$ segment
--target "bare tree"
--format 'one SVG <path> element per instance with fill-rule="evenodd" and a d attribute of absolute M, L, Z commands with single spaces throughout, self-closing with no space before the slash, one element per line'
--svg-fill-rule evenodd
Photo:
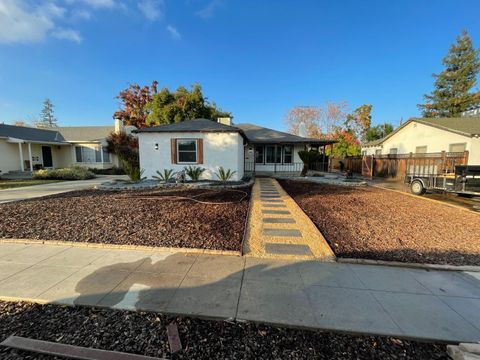
<path fill-rule="evenodd" d="M 298 135 L 302 123 L 305 127 L 307 137 L 317 138 L 321 138 L 334 133 L 336 129 L 340 127 L 345 121 L 347 114 L 347 110 L 348 106 L 346 101 L 336 103 L 332 102 L 327 102 L 323 107 L 319 106 L 297 106 L 289 110 L 285 118 L 285 122 L 288 127 L 288 132 Z"/>

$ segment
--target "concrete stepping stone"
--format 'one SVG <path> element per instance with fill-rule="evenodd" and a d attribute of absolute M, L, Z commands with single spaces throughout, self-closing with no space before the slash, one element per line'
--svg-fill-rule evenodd
<path fill-rule="evenodd" d="M 261 201 L 265 203 L 266 202 L 277 203 L 281 203 L 284 201 L 280 199 L 261 199 Z"/>
<path fill-rule="evenodd" d="M 271 204 L 263 203 L 262 205 L 263 207 L 274 208 L 286 208 L 287 206 L 283 204 Z"/>
<path fill-rule="evenodd" d="M 292 255 L 309 256 L 313 256 L 313 255 L 308 245 L 298 244 L 291 244 L 269 243 L 265 243 L 265 250 L 267 253 L 274 254 Z"/>
<path fill-rule="evenodd" d="M 262 209 L 262 213 L 265 214 L 274 214 L 283 215 L 287 215 L 291 214 L 290 211 L 286 210 L 268 210 Z"/>
<path fill-rule="evenodd" d="M 301 231 L 296 229 L 282 229 L 264 228 L 263 231 L 263 235 L 275 237 L 302 237 Z"/>
<path fill-rule="evenodd" d="M 297 222 L 292 218 L 263 218 L 263 222 L 266 223 L 286 224 L 288 223 L 290 224 L 295 223 Z"/>
<path fill-rule="evenodd" d="M 262 199 L 277 198 L 281 198 L 280 194 L 272 195 L 267 195 L 261 194 L 260 197 Z"/>

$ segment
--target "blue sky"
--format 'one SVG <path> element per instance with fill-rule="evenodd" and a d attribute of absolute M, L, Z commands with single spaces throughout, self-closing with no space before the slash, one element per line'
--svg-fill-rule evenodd
<path fill-rule="evenodd" d="M 373 123 L 391 122 L 397 125 L 400 120 L 419 115 L 416 105 L 422 101 L 422 95 L 432 89 L 433 80 L 431 74 L 441 70 L 441 60 L 463 28 L 470 32 L 476 46 L 480 47 L 480 0 L 375 0 L 313 1 L 206 0 L 0 0 L 0 122 L 33 119 L 39 115 L 44 97 L 52 98 L 60 125 L 100 125 L 112 123 L 112 113 L 120 106 L 114 97 L 130 83 L 150 84 L 153 79 L 170 88 L 197 82 L 203 86 L 204 94 L 224 109 L 233 113 L 235 123 L 248 122 L 280 129 L 285 129 L 283 120 L 288 109 L 297 105 L 321 105 L 328 101 L 347 101 L 351 110 L 364 103 L 373 104 Z"/>

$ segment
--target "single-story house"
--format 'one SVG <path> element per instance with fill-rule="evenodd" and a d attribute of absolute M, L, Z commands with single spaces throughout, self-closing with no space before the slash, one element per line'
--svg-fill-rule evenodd
<path fill-rule="evenodd" d="M 326 146 L 331 145 L 336 141 L 306 138 L 250 124 L 243 124 L 233 125 L 229 118 L 221 118 L 218 122 L 206 119 L 197 119 L 184 121 L 179 123 L 150 127 L 137 130 L 139 145 L 140 167 L 144 172 L 144 176 L 149 177 L 155 176 L 157 170 L 171 169 L 177 172 L 188 166 L 197 166 L 205 168 L 202 179 L 216 179 L 215 173 L 222 167 L 236 172 L 232 180 L 240 180 L 247 173 L 300 172 L 304 165 L 297 154 L 301 150 L 312 148 L 323 148 L 323 153 Z"/>
<path fill-rule="evenodd" d="M 114 126 L 61 127 L 46 129 L 0 124 L 0 175 L 12 172 L 30 172 L 39 167 L 46 168 L 60 168 L 74 166 L 82 166 L 90 168 L 110 168 L 118 165 L 118 158 L 106 150 L 106 138 L 112 131 L 122 131 L 123 127 L 120 121 L 116 121 Z"/>
<path fill-rule="evenodd" d="M 457 153 L 468 151 L 468 164 L 473 165 L 480 165 L 480 117 L 461 117 L 459 118 L 413 118 L 406 122 L 391 133 L 382 139 L 366 143 L 362 145 L 362 155 L 390 155 L 416 153 L 438 153 L 443 151 L 453 153 Z"/>

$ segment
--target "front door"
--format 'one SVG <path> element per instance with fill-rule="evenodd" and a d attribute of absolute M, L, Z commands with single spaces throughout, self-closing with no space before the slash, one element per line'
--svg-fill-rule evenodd
<path fill-rule="evenodd" d="M 44 167 L 46 168 L 53 167 L 52 155 L 52 151 L 50 146 L 42 146 L 42 150 L 43 166 Z"/>

